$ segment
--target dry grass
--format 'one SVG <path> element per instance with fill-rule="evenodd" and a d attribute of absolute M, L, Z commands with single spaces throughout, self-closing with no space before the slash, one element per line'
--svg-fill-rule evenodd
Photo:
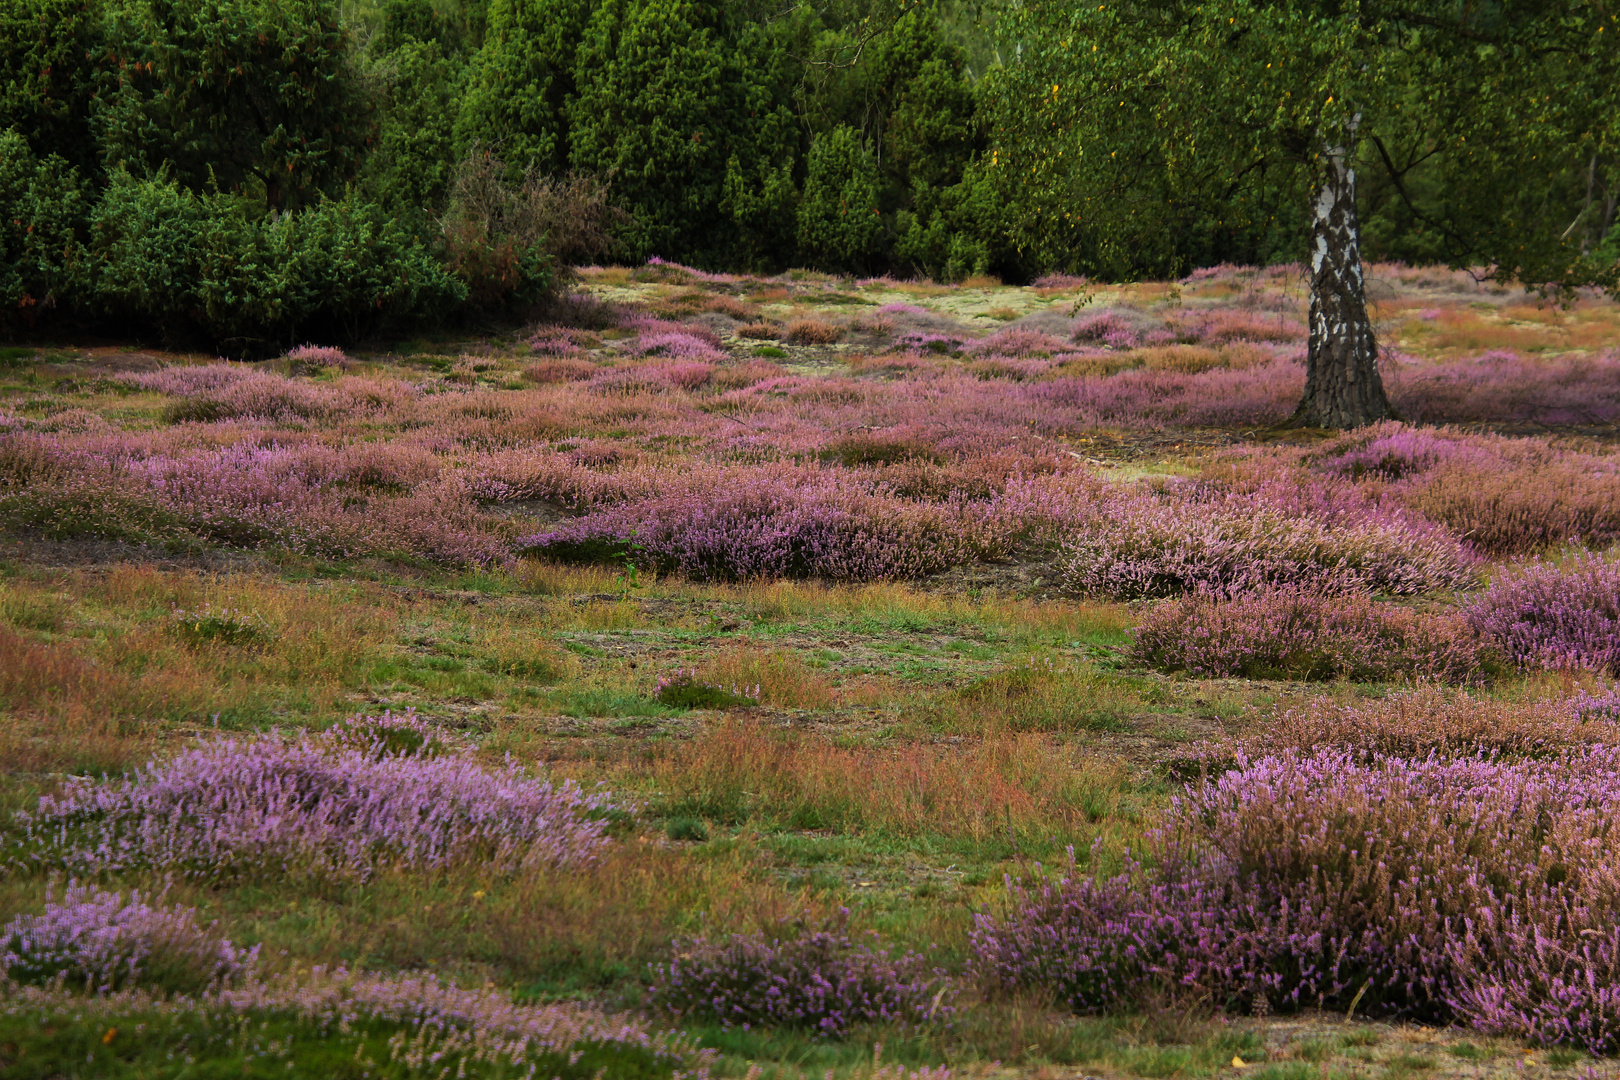
<path fill-rule="evenodd" d="M 699 667 L 701 679 L 723 686 L 759 687 L 761 703 L 785 708 L 804 709 L 824 709 L 832 703 L 833 691 L 826 677 L 807 667 L 798 656 L 783 650 L 766 651 L 750 644 L 741 644 L 727 649 Z"/>
<path fill-rule="evenodd" d="M 1071 732 L 1109 730 L 1119 727 L 1124 717 L 1143 712 L 1162 702 L 1156 685 L 1147 680 L 1122 677 L 1078 667 L 1065 660 L 1034 656 L 1024 663 L 991 675 L 933 702 L 927 709 L 928 722 L 944 730 L 991 737 L 1008 732 Z"/>
<path fill-rule="evenodd" d="M 779 340 L 782 336 L 783 332 L 780 327 L 772 323 L 760 321 L 751 323 L 740 327 L 737 332 L 739 337 L 755 340 Z"/>
<path fill-rule="evenodd" d="M 876 830 L 895 836 L 947 836 L 981 843 L 993 839 L 1089 835 L 1095 825 L 1133 821 L 1138 813 L 1125 766 L 1106 759 L 1077 757 L 1038 736 L 988 739 L 966 748 L 907 742 L 885 747 L 843 747 L 821 737 L 771 729 L 753 722 L 725 720 L 706 729 L 698 738 L 668 749 L 649 770 L 671 814 L 687 813 L 730 822 L 763 815 L 793 827 L 853 832 Z"/>
<path fill-rule="evenodd" d="M 786 340 L 793 344 L 806 345 L 831 345 L 841 340 L 845 332 L 843 327 L 817 319 L 798 319 L 789 323 L 786 330 Z"/>
<path fill-rule="evenodd" d="M 1516 757 L 1549 755 L 1580 744 L 1620 744 L 1620 722 L 1598 719 L 1576 720 L 1565 701 L 1549 698 L 1509 700 L 1472 696 L 1428 687 L 1378 700 L 1350 703 L 1318 699 L 1303 707 L 1251 716 L 1250 733 L 1240 740 L 1247 747 L 1266 750 L 1292 749 L 1305 750 L 1333 746 L 1408 757 L 1421 757 L 1430 753 L 1471 755 L 1480 752 Z"/>
<path fill-rule="evenodd" d="M 752 321 L 758 317 L 758 309 L 730 295 L 720 295 L 708 296 L 704 305 L 705 310 L 721 313 L 740 321 Z"/>

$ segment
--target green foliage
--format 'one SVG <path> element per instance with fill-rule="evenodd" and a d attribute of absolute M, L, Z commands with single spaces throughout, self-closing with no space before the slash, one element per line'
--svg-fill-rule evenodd
<path fill-rule="evenodd" d="M 873 265 L 880 253 L 884 237 L 878 192 L 878 168 L 871 154 L 852 128 L 841 125 L 828 133 L 815 136 L 810 149 L 803 198 L 798 209 L 799 249 L 803 260 L 814 267 L 830 270 L 864 270 Z"/>
<path fill-rule="evenodd" d="M 630 254 L 638 258 L 656 254 L 701 262 L 721 262 L 733 247 L 731 223 L 721 211 L 729 159 L 747 125 L 743 107 L 755 93 L 749 82 L 753 67 L 739 63 L 722 9 L 681 0 L 604 0 L 593 13 L 578 54 L 575 78 L 578 92 L 569 109 L 571 161 L 575 169 L 611 177 L 616 200 L 630 214 L 621 237 Z"/>
<path fill-rule="evenodd" d="M 444 205 L 456 162 L 453 134 L 466 73 L 465 64 L 436 40 L 423 40 L 401 34 L 397 46 L 375 62 L 374 70 L 386 86 L 375 145 L 365 163 L 362 188 L 390 212 L 415 218 L 425 218 Z"/>
<path fill-rule="evenodd" d="M 59 155 L 86 172 L 96 164 L 89 123 L 91 101 L 95 88 L 94 61 L 102 13 L 99 0 L 10 0 L 0 7 L 0 131 L 14 126 L 25 135 L 33 152 L 41 156 Z"/>
<path fill-rule="evenodd" d="M 323 193 L 335 194 L 357 171 L 365 145 L 373 136 L 371 109 L 357 82 L 348 39 L 331 0 L 132 0 L 109 20 L 109 63 L 100 91 L 101 146 L 109 167 L 122 165 L 139 175 L 163 170 L 192 191 L 219 190 L 252 196 L 271 209 L 309 204 Z"/>
<path fill-rule="evenodd" d="M 1136 0 L 1090 8 L 1040 0 L 1008 11 L 1003 30 L 1020 58 L 989 78 L 995 138 L 991 159 L 1007 199 L 1017 202 L 1019 241 L 1051 260 L 1057 250 L 1081 248 L 1085 268 L 1160 273 L 1221 258 L 1297 257 L 1303 253 L 1303 212 L 1327 146 L 1359 144 L 1375 175 L 1371 186 L 1387 200 L 1392 192 L 1452 262 L 1495 264 L 1504 279 L 1562 280 L 1579 254 L 1558 236 L 1567 200 L 1556 189 L 1611 130 L 1616 109 L 1617 55 L 1596 30 L 1604 17 L 1588 4 L 1512 0 L 1482 8 L 1419 0 L 1372 6 L 1317 2 L 1269 4 L 1253 0 Z M 1430 201 L 1421 201 L 1404 180 L 1425 175 Z"/>
<path fill-rule="evenodd" d="M 18 324 L 31 327 L 41 314 L 72 302 L 84 268 L 82 243 L 88 207 L 85 188 L 76 170 L 55 154 L 38 160 L 17 128 L 0 131 L 0 327 Z"/>
<path fill-rule="evenodd" d="M 469 85 L 461 103 L 455 131 L 459 151 L 464 155 L 476 143 L 492 150 L 511 165 L 513 181 L 530 165 L 550 174 L 568 169 L 569 128 L 568 103 L 576 94 L 574 59 L 591 13 L 590 0 L 493 0 L 489 8 L 487 38 L 473 62 Z"/>
<path fill-rule="evenodd" d="M 200 335 L 236 355 L 267 353 L 304 331 L 351 339 L 392 319 L 441 316 L 465 297 L 465 289 L 397 223 L 376 207 L 351 198 L 324 202 L 295 214 L 261 217 L 240 199 L 220 194 L 197 195 L 163 176 L 143 181 L 119 170 L 90 218 L 95 301 L 107 314 L 175 336 Z"/>

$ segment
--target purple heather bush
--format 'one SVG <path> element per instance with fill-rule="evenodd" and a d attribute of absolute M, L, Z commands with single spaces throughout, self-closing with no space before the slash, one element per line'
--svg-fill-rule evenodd
<path fill-rule="evenodd" d="M 239 949 L 196 921 L 194 908 L 155 907 L 143 901 L 137 891 L 128 896 L 70 883 L 60 903 L 48 898 L 42 915 L 19 915 L 0 929 L 0 985 L 6 978 L 17 984 L 85 990 L 102 994 L 133 987 L 177 993 L 195 993 L 248 975 L 256 962 L 258 949 Z"/>
<path fill-rule="evenodd" d="M 661 492 L 633 502 L 603 508 L 516 543 L 517 550 L 573 559 L 606 559 L 633 539 L 662 570 L 676 570 L 695 579 L 737 580 L 761 577 L 818 577 L 836 580 L 882 580 L 914 577 L 1004 551 L 1004 531 L 993 525 L 986 505 L 958 498 L 935 503 L 900 499 L 851 470 L 735 471 L 729 482 L 717 483 L 710 476 L 667 477 Z"/>
<path fill-rule="evenodd" d="M 1070 589 L 1120 598 L 1165 597 L 1193 591 L 1228 597 L 1270 585 L 1348 588 L 1403 595 L 1472 585 L 1477 560 L 1452 538 L 1391 517 L 1371 515 L 1334 521 L 1294 514 L 1262 498 L 1214 498 L 1171 491 L 1160 494 L 1120 491 L 1102 506 L 1096 518 L 1062 539 L 1063 581 Z"/>
<path fill-rule="evenodd" d="M 1112 349 L 1130 349 L 1139 344 L 1140 336 L 1132 322 L 1122 314 L 1112 311 L 1103 311 L 1077 318 L 1072 333 L 1072 340 L 1078 343 L 1097 345 Z"/>
<path fill-rule="evenodd" d="M 344 725 L 331 734 L 282 739 L 273 736 L 206 743 L 112 781 L 70 777 L 58 794 L 42 796 L 36 809 L 19 813 L 4 840 L 4 861 L 15 867 L 60 867 L 77 874 L 150 868 L 205 882 L 266 875 L 361 881 L 388 867 L 442 870 L 471 863 L 498 873 L 536 865 L 566 866 L 588 861 L 606 840 L 604 814 L 614 807 L 607 793 L 586 793 L 571 781 L 557 786 L 511 764 L 496 770 L 483 767 L 467 752 L 435 752 L 450 742 L 413 719 L 384 716 Z"/>
<path fill-rule="evenodd" d="M 1620 563 L 1587 554 L 1564 566 L 1539 562 L 1498 579 L 1466 608 L 1468 618 L 1479 632 L 1497 642 L 1511 661 L 1522 667 L 1567 671 L 1590 670 L 1620 675 Z"/>
<path fill-rule="evenodd" d="M 330 346 L 316 346 L 309 343 L 292 348 L 285 357 L 293 366 L 295 370 L 316 371 L 334 368 L 348 368 L 349 358 L 341 348 Z"/>
<path fill-rule="evenodd" d="M 1243 736 L 1200 748 L 1189 764 L 1227 762 L 1238 748 L 1254 756 L 1271 753 L 1306 752 L 1325 747 L 1418 759 L 1433 754 L 1455 757 L 1553 758 L 1581 745 L 1620 745 L 1620 697 L 1612 690 L 1601 697 L 1582 692 L 1571 698 L 1545 698 L 1521 701 L 1453 692 L 1430 683 L 1408 692 L 1392 693 L 1377 699 L 1345 703 L 1322 697 L 1301 707 L 1255 716 Z"/>
<path fill-rule="evenodd" d="M 727 1027 L 768 1027 L 807 1028 L 826 1036 L 838 1038 L 860 1023 L 884 1023 L 916 1026 L 950 1018 L 954 1011 L 952 983 L 941 969 L 929 967 L 925 957 L 911 951 L 898 956 L 869 944 L 856 942 L 848 933 L 846 912 L 818 929 L 783 926 L 775 934 L 733 935 L 722 942 L 699 938 L 676 943 L 671 961 L 654 967 L 650 999 L 655 1008 L 686 1021 L 712 1022 Z"/>
<path fill-rule="evenodd" d="M 1138 661 L 1163 670 L 1205 678 L 1233 677 L 1315 679 L 1346 678 L 1359 681 L 1433 680 L 1451 683 L 1476 681 L 1491 661 L 1490 652 L 1462 615 L 1420 613 L 1397 605 L 1374 601 L 1360 591 L 1336 591 L 1292 584 L 1261 588 L 1232 598 L 1200 593 L 1168 601 L 1150 610 L 1137 629 L 1132 653 Z"/>
<path fill-rule="evenodd" d="M 1236 768 L 1189 787 L 1172 805 L 1153 840 L 1154 872 L 1135 864 L 1113 880 L 1080 877 L 1011 886 L 1012 907 L 1005 917 L 979 916 L 972 938 L 976 975 L 993 988 L 1052 990 L 1077 1011 L 1103 1011 L 1167 995 L 1210 998 L 1229 1008 L 1326 1006 L 1430 1020 L 1459 1017 L 1491 1030 L 1603 1052 L 1620 1039 L 1612 942 L 1620 932 L 1620 879 L 1610 838 L 1620 813 L 1620 747 L 1602 746 L 1569 751 L 1549 760 L 1502 761 L 1432 756 L 1416 760 L 1329 749 L 1238 760 Z"/>

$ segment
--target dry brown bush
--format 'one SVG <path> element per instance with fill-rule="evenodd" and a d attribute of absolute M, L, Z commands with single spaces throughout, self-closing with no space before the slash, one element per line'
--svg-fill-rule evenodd
<path fill-rule="evenodd" d="M 824 345 L 836 343 L 844 336 L 844 328 L 816 319 L 800 319 L 788 324 L 786 338 L 790 343 L 804 345 Z"/>

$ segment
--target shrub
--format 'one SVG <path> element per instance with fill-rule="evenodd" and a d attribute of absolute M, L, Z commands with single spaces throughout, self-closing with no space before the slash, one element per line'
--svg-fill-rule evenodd
<path fill-rule="evenodd" d="M 325 736 L 219 740 L 148 765 L 117 781 L 68 780 L 59 794 L 43 796 L 33 812 L 20 812 L 7 840 L 5 861 L 14 866 L 60 865 L 76 873 L 102 873 L 148 867 L 207 882 L 267 875 L 363 881 L 380 869 L 397 866 L 440 870 L 474 861 L 495 873 L 532 865 L 569 865 L 588 860 L 604 841 L 601 814 L 611 807 L 610 796 L 537 779 L 514 764 L 493 772 L 478 765 L 468 753 L 421 753 L 448 740 L 413 717 L 385 717 L 366 720 L 357 742 L 354 724 Z M 423 743 L 397 735 L 396 728 L 423 736 Z"/>
<path fill-rule="evenodd" d="M 677 670 L 673 675 L 659 678 L 653 697 L 662 704 L 683 708 L 724 709 L 758 705 L 760 692 L 759 686 L 750 687 L 724 686 L 699 680 L 697 671 Z"/>
<path fill-rule="evenodd" d="M 809 151 L 803 193 L 798 209 L 799 253 L 809 264 L 825 270 L 859 270 L 871 264 L 880 255 L 883 239 L 883 224 L 879 209 L 879 174 L 877 164 L 857 131 L 841 124 L 830 131 L 814 134 Z"/>
<path fill-rule="evenodd" d="M 341 348 L 306 344 L 291 349 L 285 356 L 295 373 L 304 372 L 317 372 L 333 368 L 346 369 L 349 365 L 349 359 Z"/>
<path fill-rule="evenodd" d="M 820 320 L 812 319 L 803 319 L 790 322 L 786 330 L 786 340 L 793 344 L 806 345 L 821 345 L 834 344 L 842 338 L 844 333 L 843 328 Z"/>
<path fill-rule="evenodd" d="M 142 901 L 137 891 L 127 898 L 89 886 L 69 885 L 60 903 L 48 901 L 42 915 L 19 915 L 0 930 L 0 972 L 18 984 L 69 988 L 107 993 L 135 986 L 175 993 L 194 993 L 247 974 L 256 962 L 258 949 L 239 949 L 196 923 L 194 908 L 156 908 Z"/>
<path fill-rule="evenodd" d="M 1387 421 L 1334 439 L 1305 458 L 1316 469 L 1361 480 L 1385 481 L 1389 495 L 1400 504 L 1467 537 L 1474 545 L 1494 554 L 1524 553 L 1571 542 L 1602 546 L 1620 537 L 1620 470 L 1612 458 L 1565 449 L 1549 441 L 1477 434 L 1449 428 L 1425 429 Z"/>
<path fill-rule="evenodd" d="M 917 576 L 1004 550 L 1001 533 L 991 522 L 986 507 L 961 500 L 927 503 L 895 498 L 863 479 L 828 470 L 734 470 L 730 476 L 666 480 L 662 493 L 596 511 L 567 522 L 552 531 L 517 540 L 516 549 L 570 559 L 593 560 L 610 558 L 634 537 L 661 570 L 677 570 L 693 578 L 731 580 L 759 577 L 820 577 L 837 580 L 882 580 Z"/>
<path fill-rule="evenodd" d="M 416 322 L 441 316 L 465 297 L 465 291 L 399 222 L 350 196 L 274 217 L 256 217 L 243 202 L 220 194 L 197 195 L 164 178 L 138 179 L 118 170 L 90 218 L 94 302 L 104 314 L 179 335 L 201 334 L 236 355 L 266 353 L 295 328 L 318 328 L 335 337 L 354 338 L 389 322 Z"/>
<path fill-rule="evenodd" d="M 1513 662 L 1523 667 L 1559 670 L 1594 670 L 1620 674 L 1620 562 L 1607 561 L 1595 556 L 1583 556 L 1564 568 L 1549 564 L 1536 564 L 1497 580 L 1467 608 L 1468 618 L 1480 633 L 1496 641 Z"/>
<path fill-rule="evenodd" d="M 1138 865 L 1112 881 L 1073 878 L 1013 889 L 1013 909 L 1004 919 L 980 915 L 972 939 L 976 972 L 993 987 L 1054 989 L 1077 1011 L 1099 1011 L 1161 995 L 1209 996 L 1229 1008 L 1326 1006 L 1434 1020 L 1513 1015 L 1497 1004 L 1531 1003 L 1547 1018 L 1563 1003 L 1584 1020 L 1576 1044 L 1599 1050 L 1620 1034 L 1620 1023 L 1601 1009 L 1614 994 L 1613 969 L 1601 943 L 1616 935 L 1616 876 L 1606 835 L 1615 827 L 1618 746 L 1571 751 L 1549 761 L 1367 757 L 1335 749 L 1240 759 L 1235 769 L 1191 787 L 1174 801 L 1155 839 L 1156 879 Z M 1555 960 L 1560 982 L 1537 979 L 1529 948 L 1508 955 L 1474 929 L 1508 922 L 1522 940 L 1558 942 L 1538 960 Z"/>
<path fill-rule="evenodd" d="M 1294 512 L 1267 499 L 1211 499 L 1196 494 L 1159 496 L 1119 491 L 1102 505 L 1095 517 L 1062 539 L 1063 581 L 1071 589 L 1123 598 L 1172 596 L 1187 591 L 1229 596 L 1268 585 L 1291 584 L 1310 587 L 1357 588 L 1403 595 L 1472 584 L 1475 559 L 1450 537 L 1399 518 L 1369 515 L 1332 522 Z"/>
<path fill-rule="evenodd" d="M 1184 671 L 1199 677 L 1327 679 L 1341 677 L 1361 681 L 1386 681 L 1405 678 L 1434 679 L 1452 683 L 1478 680 L 1489 657 L 1465 618 L 1459 615 L 1427 615 L 1394 605 L 1377 603 L 1361 592 L 1331 592 L 1295 585 L 1268 587 L 1230 599 L 1200 593 L 1164 603 L 1149 612 L 1137 630 L 1132 655 L 1141 662 L 1170 672 Z"/>
<path fill-rule="evenodd" d="M 686 1021 L 709 1021 L 728 1027 L 771 1027 L 808 1028 L 820 1035 L 839 1037 L 860 1023 L 919 1025 L 952 1016 L 951 985 L 940 969 L 927 969 L 925 958 L 913 952 L 894 957 L 887 950 L 856 942 L 848 935 L 846 912 L 820 928 L 780 927 L 771 937 L 734 935 L 724 942 L 698 938 L 677 943 L 671 961 L 654 968 L 650 998 L 654 1007 Z"/>

